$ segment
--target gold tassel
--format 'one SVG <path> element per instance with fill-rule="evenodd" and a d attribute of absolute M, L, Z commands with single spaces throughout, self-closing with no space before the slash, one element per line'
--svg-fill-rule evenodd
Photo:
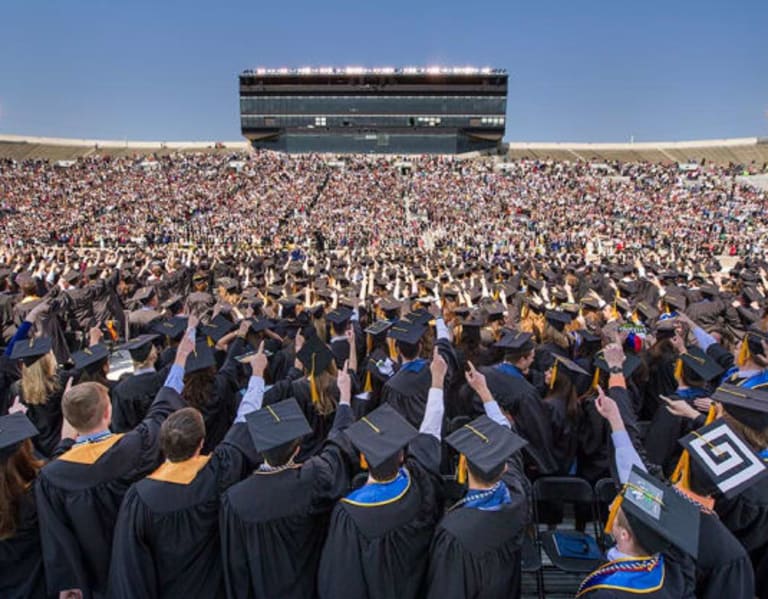
<path fill-rule="evenodd" d="M 591 389 L 597 389 L 598 385 L 599 385 L 600 373 L 600 369 L 596 368 L 593 378 L 592 382 Z"/>
<path fill-rule="evenodd" d="M 369 467 L 366 459 L 363 453 L 360 453 L 360 457 L 359 461 L 360 467 L 363 470 L 369 470 Z"/>
<path fill-rule="evenodd" d="M 366 372 L 366 376 L 364 384 L 364 392 L 370 393 L 373 389 L 372 384 L 372 378 L 371 373 L 369 370 Z"/>
<path fill-rule="evenodd" d="M 549 386 L 549 391 L 553 390 L 557 376 L 558 372 L 558 362 L 556 359 L 551 373 L 551 378 Z"/>
<path fill-rule="evenodd" d="M 684 450 L 673 473 L 670 478 L 670 481 L 676 486 L 678 486 L 685 490 L 690 490 L 690 457 L 688 451 Z"/>
<path fill-rule="evenodd" d="M 604 530 L 604 532 L 608 534 L 612 534 L 612 528 L 623 500 L 623 496 L 622 491 L 616 496 L 610 506 L 609 513 Z"/>
<path fill-rule="evenodd" d="M 395 344 L 395 340 L 391 338 L 387 339 L 388 344 L 389 356 L 392 361 L 396 361 L 397 359 L 397 350 Z"/>
<path fill-rule="evenodd" d="M 207 338 L 207 343 L 209 347 L 213 347 L 215 346 L 215 342 L 213 340 L 209 335 Z"/>
<path fill-rule="evenodd" d="M 749 349 L 748 340 L 748 336 L 745 336 L 742 342 L 739 353 L 737 359 L 737 365 L 742 368 L 746 363 L 752 357 Z"/>
<path fill-rule="evenodd" d="M 618 310 L 617 303 L 615 300 L 612 305 L 612 319 L 617 320 L 619 319 L 619 314 Z"/>
<path fill-rule="evenodd" d="M 707 416 L 705 422 L 705 426 L 709 425 L 716 419 L 717 411 L 716 406 L 713 401 L 710 405 Z"/>
<path fill-rule="evenodd" d="M 316 354 L 312 354 L 311 370 L 308 377 L 310 386 L 311 398 L 313 404 L 317 404 L 319 401 L 319 395 L 315 379 L 315 358 Z"/>
<path fill-rule="evenodd" d="M 467 480 L 467 460 L 465 454 L 460 454 L 457 470 L 456 477 L 456 481 L 460 484 L 465 484 Z"/>
<path fill-rule="evenodd" d="M 455 344 L 457 345 L 461 342 L 463 329 L 462 325 L 458 325 L 455 329 L 454 331 Z"/>
<path fill-rule="evenodd" d="M 631 317 L 632 322 L 637 325 L 640 321 L 639 316 L 637 310 L 634 310 Z"/>
<path fill-rule="evenodd" d="M 530 307 L 526 304 L 522 306 L 521 311 L 520 318 L 525 320 L 528 316 L 530 309 Z"/>
<path fill-rule="evenodd" d="M 366 337 L 366 354 L 369 355 L 371 354 L 373 347 L 373 339 L 372 335 L 368 334 Z"/>
<path fill-rule="evenodd" d="M 681 383 L 683 379 L 683 366 L 684 366 L 682 358 L 678 358 L 675 365 L 674 372 L 674 376 L 678 383 Z"/>

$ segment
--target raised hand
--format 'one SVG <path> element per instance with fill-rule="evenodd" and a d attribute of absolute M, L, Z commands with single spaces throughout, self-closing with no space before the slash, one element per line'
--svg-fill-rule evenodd
<path fill-rule="evenodd" d="M 447 371 L 447 365 L 445 361 L 438 351 L 438 347 L 435 347 L 432 361 L 430 365 L 430 369 L 432 377 L 432 387 L 442 389 Z"/>
<path fill-rule="evenodd" d="M 351 401 L 351 377 L 349 373 L 349 361 L 347 360 L 344 364 L 342 369 L 339 370 L 337 374 L 337 387 L 339 391 L 340 403 L 345 404 L 349 404 Z"/>

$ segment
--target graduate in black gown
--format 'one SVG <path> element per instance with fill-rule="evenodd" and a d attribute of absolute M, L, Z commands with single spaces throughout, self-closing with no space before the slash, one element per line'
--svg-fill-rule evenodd
<path fill-rule="evenodd" d="M 382 390 L 382 402 L 390 405 L 407 419 L 412 426 L 419 426 L 423 417 L 431 380 L 427 359 L 419 357 L 423 343 L 422 338 L 428 331 L 429 314 L 426 321 L 422 319 L 413 321 L 402 319 L 394 324 L 388 331 L 388 337 L 394 340 L 401 362 L 398 370 L 385 384 Z M 454 349 L 449 339 L 449 333 L 437 304 L 432 304 L 430 309 L 435 321 L 437 340 L 434 345 L 440 352 L 448 367 L 447 380 L 451 380 L 458 367 Z"/>
<path fill-rule="evenodd" d="M 114 598 L 155 598 L 197 596 L 215 598 L 224 597 L 223 573 L 219 540 L 219 497 L 224 491 L 251 471 L 258 459 L 245 422 L 246 415 L 258 407 L 247 395 L 240 405 L 235 422 L 224 439 L 210 455 L 200 455 L 206 430 L 201 413 L 193 408 L 184 408 L 171 415 L 161 426 L 160 445 L 166 460 L 157 470 L 131 487 L 124 498 L 116 526 L 110 574 L 110 596 Z M 249 358 L 254 377 L 262 378 L 267 361 L 262 351 Z"/>
<path fill-rule="evenodd" d="M 431 386 L 419 432 L 389 405 L 383 405 L 350 427 L 345 433 L 364 457 L 369 469 L 368 482 L 339 501 L 332 514 L 329 533 L 323 549 L 318 578 L 318 594 L 323 599 L 346 597 L 365 599 L 392 597 L 411 599 L 424 596 L 429 545 L 441 511 L 441 480 L 439 473 L 443 412 L 443 386 L 448 367 L 436 347 L 431 366 Z M 403 448 L 407 445 L 407 455 L 404 459 Z"/>
<path fill-rule="evenodd" d="M 350 376 L 345 367 L 338 373 L 339 403 L 329 436 L 318 453 L 300 465 L 295 461 L 302 437 L 310 431 L 310 427 L 296 399 L 289 399 L 267 406 L 248 417 L 249 430 L 255 446 L 263 454 L 264 462 L 251 476 L 229 489 L 223 496 L 220 519 L 222 553 L 227 597 L 231 599 L 273 597 L 284 599 L 299 599 L 316 597 L 317 572 L 329 514 L 336 500 L 349 488 L 350 462 L 355 456 L 348 441 L 341 433 L 352 421 Z M 261 377 L 252 377 L 244 402 L 252 402 L 259 407 L 264 385 Z"/>
<path fill-rule="evenodd" d="M 0 417 L 0 596 L 6 599 L 45 599 L 46 592 L 36 506 L 32 486 L 42 463 L 35 458 L 31 438 L 37 435 L 37 429 L 22 412 Z"/>
<path fill-rule="evenodd" d="M 122 378 L 112 390 L 112 418 L 111 431 L 118 433 L 126 432 L 133 429 L 142 421 L 155 397 L 162 386 L 171 365 L 159 372 L 154 368 L 159 354 L 154 343 L 157 336 L 152 334 L 138 336 L 118 349 L 128 350 L 132 360 L 134 372 Z"/>
<path fill-rule="evenodd" d="M 62 404 L 66 421 L 74 430 L 71 438 L 64 438 L 57 451 L 58 457 L 42 469 L 36 487 L 36 498 L 41 528 L 46 531 L 41 537 L 48 591 L 54 594 L 64 591 L 79 590 L 86 599 L 105 597 L 108 589 L 108 576 L 114 527 L 122 499 L 129 486 L 154 470 L 160 463 L 158 439 L 161 425 L 169 414 L 185 405 L 175 388 L 166 385 L 161 389 L 143 421 L 133 430 L 125 434 L 114 434 L 109 431 L 111 407 L 106 388 L 96 383 L 81 383 L 65 393 Z M 185 362 L 195 347 L 188 335 L 179 347 L 176 361 L 169 374 L 169 384 L 180 386 Z"/>
<path fill-rule="evenodd" d="M 447 510 L 437 527 L 431 544 L 428 577 L 428 598 L 435 599 L 446 597 L 496 599 L 513 599 L 520 596 L 521 570 L 521 547 L 525 528 L 529 521 L 529 485 L 524 475 L 522 458 L 518 452 L 527 442 L 509 430 L 510 424 L 493 399 L 482 375 L 473 369 L 468 376 L 483 401 L 487 414 L 462 427 L 447 438 L 445 442 L 466 457 L 460 458 L 460 470 L 465 463 L 468 487 L 466 495 Z"/>

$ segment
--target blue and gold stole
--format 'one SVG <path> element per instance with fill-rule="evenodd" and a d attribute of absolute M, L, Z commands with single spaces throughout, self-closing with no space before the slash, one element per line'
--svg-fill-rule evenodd
<path fill-rule="evenodd" d="M 361 507 L 375 507 L 388 504 L 393 503 L 401 499 L 407 492 L 411 484 L 410 476 L 405 468 L 400 468 L 397 475 L 391 481 L 377 482 L 371 482 L 356 490 L 351 493 L 346 497 L 342 498 L 342 502 Z"/>
<path fill-rule="evenodd" d="M 591 591 L 599 589 L 611 589 L 624 591 L 629 593 L 644 594 L 653 592 L 662 588 L 665 580 L 665 568 L 663 555 L 659 554 L 654 556 L 644 557 L 622 558 L 605 564 L 587 576 L 581 584 L 576 595 L 577 598 Z"/>

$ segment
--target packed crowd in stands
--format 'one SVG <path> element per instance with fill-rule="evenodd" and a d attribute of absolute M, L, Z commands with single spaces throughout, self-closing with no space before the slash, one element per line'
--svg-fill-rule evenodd
<path fill-rule="evenodd" d="M 245 155 L 177 154 L 153 159 L 90 157 L 66 164 L 0 162 L 0 327 L 0 597 L 119 598 L 519 598 L 526 576 L 546 596 L 541 568 L 582 573 L 578 597 L 768 598 L 768 194 L 735 179 L 738 167 L 540 161 L 460 160 L 448 157 L 294 156 L 262 152 Z"/>

